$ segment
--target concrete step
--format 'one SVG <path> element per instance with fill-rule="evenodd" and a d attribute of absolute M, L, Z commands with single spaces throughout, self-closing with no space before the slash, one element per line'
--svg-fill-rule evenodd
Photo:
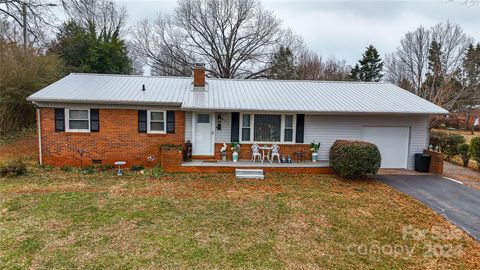
<path fill-rule="evenodd" d="M 264 173 L 262 169 L 236 169 L 235 172 L 236 178 L 239 179 L 264 179 Z"/>

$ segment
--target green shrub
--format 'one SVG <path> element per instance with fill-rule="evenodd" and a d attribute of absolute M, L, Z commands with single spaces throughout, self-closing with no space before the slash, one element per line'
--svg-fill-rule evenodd
<path fill-rule="evenodd" d="M 132 171 L 139 171 L 144 170 L 144 166 L 142 165 L 134 165 L 129 169 Z"/>
<path fill-rule="evenodd" d="M 429 144 L 432 145 L 433 149 L 434 150 L 443 151 L 443 150 L 445 147 L 448 135 L 447 133 L 443 132 L 438 132 L 432 131 L 430 134 L 430 140 Z"/>
<path fill-rule="evenodd" d="M 330 149 L 330 165 L 335 172 L 341 176 L 349 178 L 356 178 L 364 176 L 367 174 L 376 174 L 380 168 L 381 162 L 381 156 L 377 146 L 371 143 L 360 141 L 355 141 L 337 140 Z"/>
<path fill-rule="evenodd" d="M 72 172 L 74 169 L 70 166 L 65 165 L 61 167 L 60 170 L 64 171 L 65 172 Z"/>
<path fill-rule="evenodd" d="M 91 166 L 86 166 L 81 168 L 77 171 L 80 173 L 85 174 L 94 174 L 96 171 L 95 167 Z"/>
<path fill-rule="evenodd" d="M 480 137 L 475 137 L 471 139 L 470 144 L 470 155 L 472 159 L 476 161 L 480 169 Z"/>
<path fill-rule="evenodd" d="M 158 165 L 146 171 L 146 176 L 148 177 L 155 178 L 159 178 L 164 174 L 163 169 L 163 168 Z"/>
<path fill-rule="evenodd" d="M 102 164 L 104 165 L 99 165 L 97 168 L 101 171 L 107 171 L 112 169 L 116 167 L 115 166 L 111 164 Z"/>
<path fill-rule="evenodd" d="M 174 144 L 163 144 L 161 145 L 160 146 L 160 150 L 181 150 L 183 149 L 183 145 L 179 144 L 180 145 Z"/>
<path fill-rule="evenodd" d="M 0 176 L 5 177 L 12 177 L 24 175 L 27 173 L 27 166 L 25 162 L 21 159 L 11 159 L 13 160 L 8 160 L 0 164 Z"/>
<path fill-rule="evenodd" d="M 462 143 L 457 146 L 457 150 L 462 159 L 464 168 L 465 167 L 467 167 L 470 159 L 470 145 L 467 143 Z"/>
<path fill-rule="evenodd" d="M 46 171 L 50 171 L 54 170 L 54 166 L 52 165 L 43 165 L 43 164 L 39 166 L 40 168 Z"/>
<path fill-rule="evenodd" d="M 446 160 L 450 160 L 453 156 L 455 156 L 459 154 L 458 149 L 458 145 L 466 142 L 464 136 L 457 134 L 452 134 L 447 136 L 443 150 L 443 151 L 446 155 Z"/>

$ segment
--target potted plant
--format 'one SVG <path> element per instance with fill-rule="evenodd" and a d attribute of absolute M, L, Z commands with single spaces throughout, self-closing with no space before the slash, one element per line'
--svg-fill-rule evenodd
<path fill-rule="evenodd" d="M 313 142 L 311 142 L 310 146 L 310 150 L 312 153 L 312 162 L 317 162 L 318 158 L 318 151 L 320 147 L 320 142 L 316 143 L 315 142 L 314 140 Z"/>
<path fill-rule="evenodd" d="M 227 153 L 227 147 L 226 143 L 223 143 L 223 145 L 221 149 L 220 148 L 221 157 L 222 161 L 226 161 Z"/>
<path fill-rule="evenodd" d="M 240 150 L 240 144 L 237 142 L 231 142 L 231 150 L 233 151 L 232 158 L 233 162 L 237 162 L 238 160 L 238 158 Z"/>

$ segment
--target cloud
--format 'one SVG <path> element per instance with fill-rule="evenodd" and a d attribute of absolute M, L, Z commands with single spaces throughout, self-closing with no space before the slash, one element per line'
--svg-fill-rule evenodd
<path fill-rule="evenodd" d="M 473 36 L 478 42 L 480 38 L 480 5 L 474 6 L 466 6 L 455 3 L 427 2 L 379 2 L 375 1 L 339 2 L 324 2 L 320 1 L 300 2 L 277 2 L 267 1 L 264 6 L 273 10 L 278 17 L 282 19 L 284 25 L 289 27 L 303 36 L 308 46 L 325 56 L 334 55 L 338 58 L 345 58 L 349 64 L 354 64 L 363 52 L 365 47 L 372 43 L 380 51 L 381 55 L 394 51 L 400 43 L 400 39 L 409 31 L 413 31 L 420 25 L 427 27 L 449 20 L 462 26 L 467 34 Z"/>
<path fill-rule="evenodd" d="M 454 23 L 460 24 L 467 34 L 480 41 L 480 4 L 472 5 L 464 5 L 458 2 L 444 1 L 280 1 L 264 1 L 263 4 L 267 9 L 271 10 L 283 21 L 283 25 L 301 34 L 304 38 L 308 46 L 317 51 L 326 57 L 333 55 L 340 59 L 345 59 L 350 64 L 354 64 L 361 56 L 366 46 L 374 44 L 382 55 L 394 51 L 404 34 L 415 29 L 421 25 L 428 27 L 449 20 Z M 156 0 L 144 1 L 133 1 L 126 0 L 117 2 L 126 6 L 129 16 L 129 25 L 144 18 L 153 18 L 158 13 L 172 13 L 176 5 L 176 1 L 160 1 Z"/>

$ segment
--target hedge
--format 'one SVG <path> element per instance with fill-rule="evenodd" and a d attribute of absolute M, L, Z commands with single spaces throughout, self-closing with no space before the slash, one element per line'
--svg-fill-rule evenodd
<path fill-rule="evenodd" d="M 464 168 L 465 167 L 467 167 L 470 159 L 470 145 L 467 143 L 462 143 L 457 146 L 457 150 L 462 159 Z"/>
<path fill-rule="evenodd" d="M 381 156 L 378 147 L 371 143 L 360 141 L 337 140 L 330 149 L 330 166 L 338 175 L 348 178 L 358 178 L 370 174 L 376 174 L 380 168 L 381 162 Z"/>
<path fill-rule="evenodd" d="M 443 151 L 446 155 L 446 160 L 449 161 L 452 157 L 460 154 L 458 150 L 458 145 L 465 143 L 465 139 L 463 135 L 457 134 L 452 134 L 447 136 L 443 150 Z"/>
<path fill-rule="evenodd" d="M 480 169 L 480 137 L 475 137 L 471 139 L 470 144 L 470 152 L 471 158 L 475 160 L 479 166 Z"/>
<path fill-rule="evenodd" d="M 432 131 L 430 135 L 430 144 L 436 152 L 437 151 L 443 151 L 445 146 L 448 135 L 448 134 L 444 132 L 440 132 Z"/>

